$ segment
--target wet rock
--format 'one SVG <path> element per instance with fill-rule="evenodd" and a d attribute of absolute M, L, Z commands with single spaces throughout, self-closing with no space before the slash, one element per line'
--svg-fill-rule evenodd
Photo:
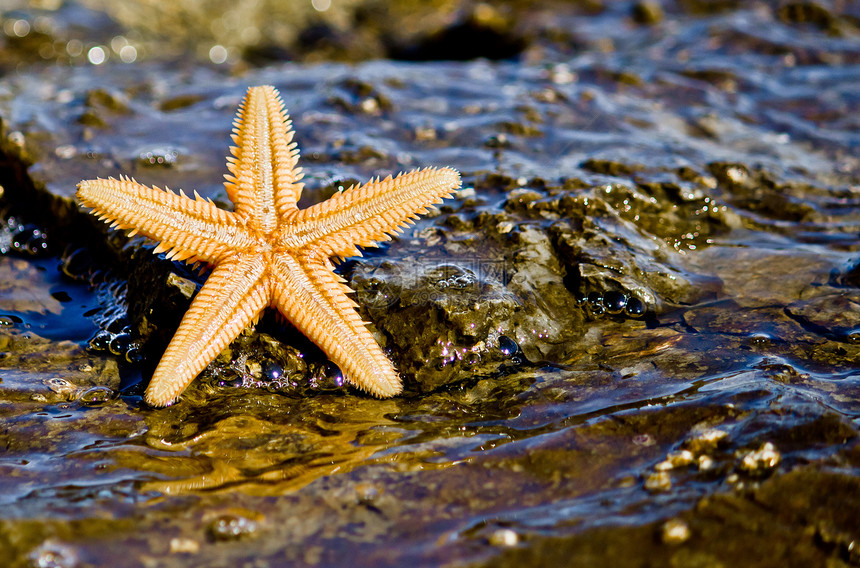
<path fill-rule="evenodd" d="M 786 313 L 806 328 L 836 341 L 857 343 L 860 335 L 860 293 L 853 291 L 845 291 L 840 293 L 821 296 L 790 304 L 786 309 Z"/>
<path fill-rule="evenodd" d="M 743 308 L 755 308 L 775 305 L 787 306 L 799 298 L 813 296 L 823 292 L 821 288 L 830 278 L 830 272 L 835 268 L 834 263 L 839 262 L 837 256 L 831 256 L 829 251 L 813 251 L 755 248 L 730 250 L 720 247 L 713 247 L 702 250 L 689 261 L 701 270 L 706 268 L 722 280 L 722 292 Z M 782 284 L 777 288 L 765 285 L 777 279 Z M 743 270 L 734 270 L 738 266 L 743 266 Z"/>
<path fill-rule="evenodd" d="M 781 20 L 787 23 L 803 25 L 804 24 L 810 24 L 824 30 L 831 30 L 836 20 L 824 4 L 816 2 L 788 2 L 779 7 L 778 14 Z"/>
<path fill-rule="evenodd" d="M 115 1 L 101 20 L 75 2 L 4 15 L 0 37 L 0 182 L 3 206 L 25 230 L 6 256 L 0 293 L 1 547 L 13 564 L 67 558 L 93 565 L 247 563 L 380 566 L 470 564 L 695 565 L 818 565 L 855 563 L 860 348 L 851 332 L 859 225 L 855 126 L 857 9 L 850 3 L 662 2 L 656 23 L 647 2 L 432 4 L 360 2 L 304 3 L 287 23 L 265 1 L 200 12 L 193 1 L 121 18 Z M 305 207 L 356 181 L 425 165 L 450 165 L 463 171 L 466 190 L 390 244 L 341 265 L 376 336 L 406 376 L 407 395 L 379 401 L 343 387 L 342 376 L 307 339 L 271 317 L 243 335 L 168 409 L 142 406 L 141 390 L 202 276 L 104 228 L 71 201 L 78 180 L 127 173 L 148 184 L 198 191 L 226 205 L 221 178 L 234 108 L 247 84 L 274 83 L 286 94 L 306 170 Z M 464 44 L 491 58 L 510 39 L 523 41 L 512 60 L 398 63 L 379 58 L 394 49 L 426 48 L 430 58 L 454 50 L 465 29 Z M 52 252 L 72 243 L 61 261 L 24 250 L 38 227 Z M 378 58 L 352 67 L 298 60 Z M 195 52 L 176 65 L 169 54 Z"/>
<path fill-rule="evenodd" d="M 624 163 L 605 160 L 591 159 L 584 162 L 581 166 L 582 168 L 596 173 L 605 174 L 611 176 L 628 176 L 632 173 L 634 168 Z"/>
<path fill-rule="evenodd" d="M 704 276 L 699 276 L 685 271 L 678 260 L 672 261 L 675 254 L 668 245 L 655 239 L 635 223 L 624 219 L 612 206 L 601 199 L 598 195 L 573 197 L 562 200 L 563 217 L 550 227 L 550 232 L 568 269 L 567 277 L 571 287 L 585 297 L 594 292 L 604 297 L 608 293 L 618 293 L 637 298 L 653 313 L 663 312 L 671 305 L 694 303 L 714 295 L 718 287 L 717 283 Z"/>
<path fill-rule="evenodd" d="M 708 428 L 685 441 L 684 446 L 689 450 L 695 454 L 701 454 L 714 451 L 720 444 L 725 442 L 728 436 L 727 431 L 716 428 Z"/>
<path fill-rule="evenodd" d="M 838 275 L 834 275 L 836 281 L 833 283 L 839 285 L 860 288 L 860 262 L 852 260 L 847 268 L 840 270 Z"/>
<path fill-rule="evenodd" d="M 517 29 L 517 19 L 510 6 L 497 7 L 486 3 L 478 3 L 470 9 L 455 15 L 455 19 L 442 28 L 416 37 L 400 37 L 395 39 L 388 53 L 392 58 L 417 61 L 428 60 L 469 60 L 477 58 L 498 59 L 505 59 L 517 56 L 522 52 L 528 41 L 521 30 Z"/>
<path fill-rule="evenodd" d="M 390 349 L 400 371 L 414 378 L 421 390 L 431 390 L 441 385 L 496 372 L 503 364 L 513 362 L 514 344 L 529 357 L 537 360 L 561 353 L 564 343 L 580 336 L 582 319 L 569 292 L 563 287 L 558 265 L 554 262 L 545 237 L 537 235 L 518 235 L 518 253 L 508 261 L 503 254 L 431 257 L 417 254 L 398 258 L 396 263 L 391 261 L 356 266 L 350 277 L 351 286 L 356 290 L 358 299 L 384 337 L 383 347 Z"/>
<path fill-rule="evenodd" d="M 392 103 L 390 99 L 369 83 L 355 79 L 348 79 L 342 82 L 342 95 L 336 95 L 329 99 L 330 104 L 344 111 L 375 116 L 380 115 L 384 112 L 392 110 Z"/>
<path fill-rule="evenodd" d="M 522 361 L 499 347 L 502 336 L 514 342 L 527 361 L 565 360 L 577 349 L 585 331 L 585 320 L 606 314 L 610 317 L 637 317 L 665 311 L 667 305 L 694 302 L 709 294 L 707 277 L 682 280 L 674 265 L 655 265 L 654 244 L 638 226 L 621 218 L 615 209 L 600 199 L 602 189 L 587 198 L 542 185 L 543 190 L 511 190 L 504 207 L 514 215 L 490 216 L 475 212 L 464 202 L 462 212 L 443 215 L 435 235 L 425 233 L 431 242 L 446 239 L 440 256 L 404 250 L 382 262 L 356 262 L 348 276 L 369 321 L 377 326 L 379 343 L 391 354 L 402 374 L 420 391 L 427 392 L 444 385 L 494 373 Z M 145 358 L 153 366 L 169 340 L 190 299 L 193 288 L 179 286 L 171 296 L 150 293 L 174 282 L 184 282 L 193 287 L 196 277 L 190 273 L 176 280 L 172 264 L 154 260 L 155 271 L 148 263 L 146 249 L 130 255 L 130 266 L 137 267 L 130 280 L 130 320 L 136 336 L 121 341 L 121 336 L 111 335 L 108 348 L 124 354 L 141 340 Z M 273 344 L 264 342 L 243 356 L 238 344 L 219 369 L 209 368 L 216 385 L 259 385 L 262 365 L 277 365 L 285 378 L 266 383 L 265 388 L 287 391 L 295 389 L 307 367 L 296 358 L 272 352 Z M 610 229 L 627 248 L 619 248 L 600 234 Z M 671 248 L 658 246 L 659 256 L 671 257 Z M 482 242 L 479 231 L 488 231 L 492 240 Z M 246 371 L 248 362 L 255 361 L 256 373 Z M 590 300 L 583 304 L 578 298 L 579 294 Z M 625 231 L 629 241 L 620 240 Z M 416 330 L 415 321 L 424 323 Z"/>
<path fill-rule="evenodd" d="M 660 23 L 664 17 L 664 13 L 660 3 L 652 0 L 645 0 L 635 3 L 632 9 L 632 18 L 638 23 L 652 25 Z"/>
<path fill-rule="evenodd" d="M 698 306 L 683 313 L 684 322 L 692 329 L 698 332 L 717 332 L 731 334 L 749 338 L 754 342 L 766 342 L 770 344 L 783 342 L 790 337 L 797 338 L 802 332 L 801 328 L 779 308 L 761 308 L 755 309 L 745 308 L 731 301 L 726 301 L 708 305 Z"/>

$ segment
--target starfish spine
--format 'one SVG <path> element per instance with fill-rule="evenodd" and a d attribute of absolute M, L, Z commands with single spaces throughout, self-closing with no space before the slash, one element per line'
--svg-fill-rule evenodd
<path fill-rule="evenodd" d="M 248 91 L 235 119 L 225 187 L 235 209 L 226 212 L 194 192 L 192 197 L 146 186 L 126 177 L 81 181 L 77 194 L 80 201 L 112 226 L 158 241 L 155 252 L 165 252 L 170 259 L 211 263 L 216 266 L 189 308 L 154 373 L 144 398 L 154 406 L 169 406 L 194 379 L 246 326 L 255 324 L 265 307 L 273 307 L 318 345 L 352 384 L 378 397 L 394 396 L 403 390 L 400 377 L 359 316 L 344 280 L 334 273 L 331 260 L 360 254 L 358 249 L 392 237 L 460 186 L 460 175 L 451 168 L 429 168 L 380 179 L 338 193 L 328 200 L 303 210 L 296 209 L 303 185 L 291 123 L 280 97 L 274 87 L 253 87 Z"/>

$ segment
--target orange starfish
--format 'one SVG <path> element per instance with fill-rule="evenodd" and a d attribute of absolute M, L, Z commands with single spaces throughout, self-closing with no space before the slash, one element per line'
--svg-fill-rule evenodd
<path fill-rule="evenodd" d="M 169 406 L 196 377 L 245 327 L 256 323 L 265 307 L 276 307 L 285 318 L 316 343 L 354 385 L 378 397 L 394 396 L 402 390 L 401 379 L 355 310 L 357 305 L 346 295 L 351 291 L 333 271 L 331 257 L 343 258 L 360 254 L 358 246 L 366 247 L 387 239 L 460 187 L 459 173 L 449 168 L 428 168 L 351 187 L 316 205 L 300 210 L 296 207 L 303 187 L 291 123 L 276 88 L 268 86 L 250 88 L 235 119 L 225 187 L 235 209 L 230 213 L 195 194 L 195 199 L 142 185 L 127 177 L 81 181 L 77 194 L 80 201 L 114 226 L 160 241 L 154 252 L 168 251 L 167 258 L 213 264 L 214 269 L 192 303 L 156 369 L 144 397 L 153 406 Z"/>

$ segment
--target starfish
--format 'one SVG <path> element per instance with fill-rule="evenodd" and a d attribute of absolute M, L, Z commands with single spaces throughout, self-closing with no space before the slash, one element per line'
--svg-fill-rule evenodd
<path fill-rule="evenodd" d="M 332 260 L 361 255 L 358 247 L 368 247 L 397 233 L 461 186 L 458 172 L 450 168 L 426 168 L 348 188 L 325 201 L 301 210 L 296 206 L 304 185 L 291 123 L 278 91 L 270 86 L 250 87 L 235 118 L 225 187 L 234 211 L 223 210 L 194 192 L 194 198 L 141 184 L 128 177 L 82 181 L 78 186 L 77 199 L 110 225 L 159 242 L 154 253 L 167 252 L 167 258 L 214 265 L 212 272 L 192 302 L 154 372 L 144 398 L 152 406 L 169 406 L 210 362 L 246 327 L 255 324 L 266 307 L 273 307 L 317 345 L 339 367 L 347 381 L 379 398 L 394 396 L 403 390 L 400 377 L 356 311 L 357 305 L 347 294 L 352 292 L 334 271 Z"/>

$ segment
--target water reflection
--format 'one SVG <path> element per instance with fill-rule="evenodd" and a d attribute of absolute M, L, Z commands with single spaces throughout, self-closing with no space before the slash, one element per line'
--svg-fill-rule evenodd
<path fill-rule="evenodd" d="M 275 495 L 297 490 L 319 478 L 335 474 L 346 474 L 359 465 L 375 462 L 372 458 L 377 451 L 396 441 L 399 435 L 387 415 L 397 411 L 397 403 L 338 397 L 319 397 L 311 401 L 288 404 L 274 402 L 267 408 L 261 400 L 254 405 L 254 414 L 239 413 L 214 417 L 207 413 L 196 421 L 193 415 L 183 417 L 181 430 L 177 431 L 175 418 L 164 416 L 171 410 L 154 412 L 147 417 L 150 427 L 140 452 L 118 457 L 118 464 L 153 473 L 166 479 L 142 483 L 142 491 L 158 491 L 167 495 L 198 491 L 240 490 L 257 495 Z M 228 404 L 229 409 L 242 409 L 240 400 Z M 218 408 L 217 400 L 210 403 Z M 278 420 L 265 419 L 277 416 Z"/>

